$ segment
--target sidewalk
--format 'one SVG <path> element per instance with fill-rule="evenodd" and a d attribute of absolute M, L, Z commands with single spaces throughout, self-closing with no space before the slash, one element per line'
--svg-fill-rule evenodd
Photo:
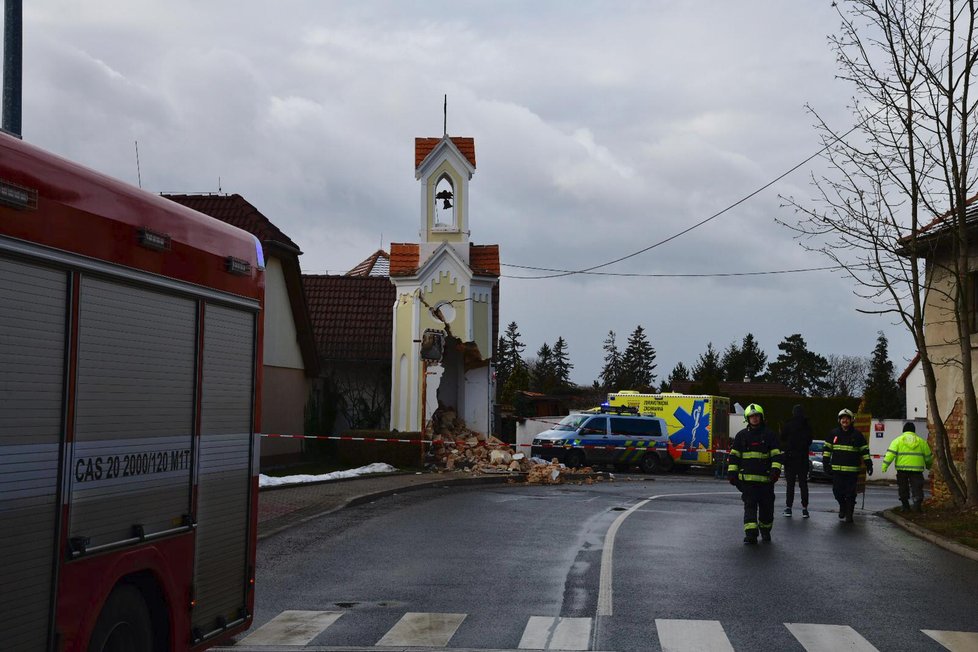
<path fill-rule="evenodd" d="M 509 480 L 523 482 L 522 476 L 507 474 L 492 475 L 467 472 L 447 472 L 443 473 L 390 473 L 316 483 L 267 488 L 260 491 L 258 503 L 258 539 L 262 540 L 301 523 L 350 506 L 372 501 L 384 496 L 430 487 L 463 486 L 493 484 L 504 484 Z"/>

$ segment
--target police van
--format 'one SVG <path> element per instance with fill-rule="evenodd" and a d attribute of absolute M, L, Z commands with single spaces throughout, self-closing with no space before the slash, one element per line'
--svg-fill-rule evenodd
<path fill-rule="evenodd" d="M 667 449 L 668 441 L 666 421 L 659 417 L 639 415 L 637 409 L 631 407 L 603 405 L 590 411 L 568 415 L 552 428 L 537 435 L 532 441 L 531 455 L 548 461 L 555 459 L 571 468 L 599 465 L 612 465 L 618 472 L 627 470 L 632 466 L 638 466 L 645 473 L 663 472 L 671 468 L 673 459 Z"/>

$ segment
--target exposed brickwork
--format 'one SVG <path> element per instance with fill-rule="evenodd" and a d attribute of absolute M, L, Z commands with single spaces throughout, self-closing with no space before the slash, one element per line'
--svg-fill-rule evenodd
<path fill-rule="evenodd" d="M 959 397 L 945 422 L 945 428 L 949 439 L 952 459 L 958 469 L 962 470 L 965 450 L 964 439 L 964 413 L 963 402 Z M 932 498 L 937 504 L 943 504 L 951 502 L 951 494 L 943 477 L 936 459 L 937 453 L 936 438 L 933 424 L 928 424 L 928 443 L 936 456 L 930 474 Z"/>

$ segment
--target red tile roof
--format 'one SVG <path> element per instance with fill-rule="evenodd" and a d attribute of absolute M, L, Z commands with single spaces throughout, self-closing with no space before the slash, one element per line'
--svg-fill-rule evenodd
<path fill-rule="evenodd" d="M 476 245 L 470 243 L 470 268 L 477 274 L 499 276 L 500 272 L 499 251 L 498 245 Z"/>
<path fill-rule="evenodd" d="M 907 379 L 915 367 L 920 361 L 920 355 L 918 351 L 898 379 L 898 386 L 904 387 Z"/>
<path fill-rule="evenodd" d="M 392 309 L 396 296 L 396 289 L 387 277 L 373 276 L 351 276 L 303 275 L 302 279 L 319 354 L 322 361 L 390 361 L 392 353 L 393 324 Z"/>
<path fill-rule="evenodd" d="M 413 274 L 419 268 L 420 249 L 418 244 L 410 243 L 391 243 L 390 248 L 390 275 L 393 276 Z"/>
<path fill-rule="evenodd" d="M 390 276 L 413 275 L 423 263 L 420 259 L 420 248 L 418 244 L 410 243 L 391 243 L 390 266 Z M 476 245 L 470 243 L 469 260 L 470 267 L 474 273 L 484 275 L 499 276 L 500 272 L 499 251 L 498 245 Z"/>
<path fill-rule="evenodd" d="M 161 196 L 249 232 L 256 236 L 264 244 L 274 242 L 296 250 L 296 254 L 301 254 L 299 247 L 255 207 L 238 194 L 227 195 L 209 194 L 163 194 Z"/>
<path fill-rule="evenodd" d="M 378 250 L 345 274 L 348 276 L 358 276 L 362 277 L 371 276 L 389 276 L 389 266 L 390 256 L 385 250 Z"/>
<path fill-rule="evenodd" d="M 415 168 L 418 169 L 426 158 L 444 138 L 415 138 Z M 468 137 L 451 137 L 452 142 L 460 152 L 474 168 L 476 164 L 474 138 Z"/>

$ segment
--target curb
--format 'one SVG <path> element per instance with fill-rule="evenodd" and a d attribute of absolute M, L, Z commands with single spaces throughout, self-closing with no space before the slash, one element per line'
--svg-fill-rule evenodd
<path fill-rule="evenodd" d="M 954 553 L 978 562 L 978 551 L 962 544 L 956 542 L 934 533 L 911 522 L 899 516 L 891 509 L 882 512 L 881 514 L 884 518 L 920 538 Z"/>
<path fill-rule="evenodd" d="M 351 497 L 338 504 L 266 531 L 259 531 L 257 535 L 258 541 L 271 537 L 296 526 L 341 510 L 349 507 L 368 503 L 381 498 L 401 493 L 431 488 L 443 488 L 453 486 L 498 484 L 505 484 L 514 477 L 510 475 L 500 475 L 498 476 L 476 476 L 469 478 L 455 478 L 437 479 L 429 482 L 378 490 Z M 520 478 L 516 481 L 522 483 L 524 479 Z M 301 485 L 290 485 L 293 487 Z"/>

